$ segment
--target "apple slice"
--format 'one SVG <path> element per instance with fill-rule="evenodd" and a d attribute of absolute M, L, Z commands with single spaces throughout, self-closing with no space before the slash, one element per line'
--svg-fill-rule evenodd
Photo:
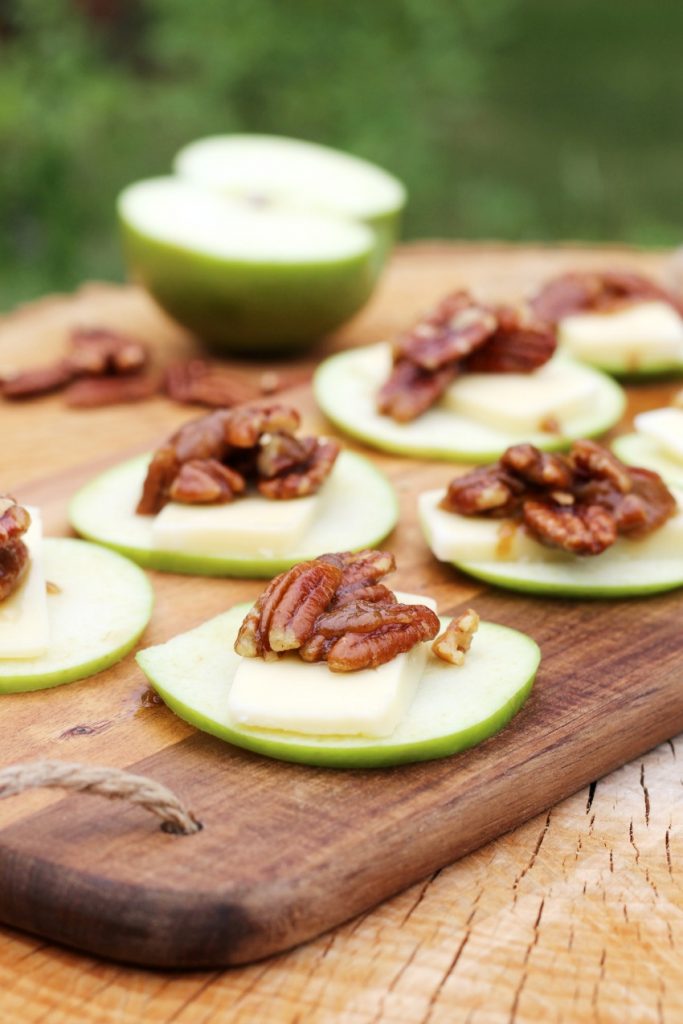
<path fill-rule="evenodd" d="M 349 318 L 368 300 L 380 268 L 375 233 L 364 224 L 253 195 L 252 199 L 215 193 L 178 178 L 164 177 L 137 182 L 125 189 L 119 198 L 118 209 L 129 270 L 169 314 L 215 348 L 242 354 L 288 353 L 302 349 Z"/>
<path fill-rule="evenodd" d="M 399 217 L 406 201 L 406 190 L 400 181 L 379 167 L 362 159 L 318 144 L 280 136 L 235 134 L 209 137 L 195 141 L 182 149 L 175 158 L 174 169 L 177 175 L 202 187 L 247 200 L 255 198 L 263 202 L 299 210 L 312 210 L 338 217 L 363 222 L 374 229 L 380 240 L 380 253 L 384 254 L 397 237 Z"/>
<path fill-rule="evenodd" d="M 142 456 L 115 467 L 93 480 L 78 492 L 72 500 L 69 513 L 71 525 L 82 536 L 118 550 L 145 567 L 186 574 L 268 578 L 296 564 L 331 550 L 359 550 L 376 546 L 395 526 L 398 516 L 396 496 L 390 483 L 365 457 L 343 450 L 320 494 L 320 511 L 306 535 L 288 555 L 248 555 L 237 548 L 204 554 L 162 549 L 155 546 L 153 535 L 154 517 L 137 515 L 135 511 L 150 456 Z"/>
<path fill-rule="evenodd" d="M 161 645 L 140 651 L 136 659 L 155 689 L 172 710 L 197 727 L 235 745 L 282 760 L 341 768 L 380 767 L 447 756 L 471 747 L 499 731 L 520 708 L 531 690 L 540 659 L 540 649 L 530 637 L 510 628 L 486 622 L 480 624 L 464 665 L 457 668 L 430 656 L 415 697 L 407 713 L 393 733 L 387 737 L 315 736 L 240 726 L 231 720 L 227 708 L 230 687 L 241 658 L 233 651 L 233 640 L 250 604 L 242 604 Z"/>
<path fill-rule="evenodd" d="M 0 659 L 0 694 L 48 688 L 91 676 L 119 661 L 132 649 L 148 623 L 153 606 L 153 592 L 145 574 L 127 559 L 96 545 L 73 539 L 53 538 L 42 541 L 45 578 L 51 586 L 47 596 L 50 639 L 46 653 L 30 658 Z"/>
<path fill-rule="evenodd" d="M 469 575 L 507 589 L 540 594 L 577 597 L 625 597 L 660 592 L 683 586 L 683 493 L 678 495 L 679 512 L 660 528 L 641 540 L 620 539 L 610 548 L 598 556 L 581 557 L 543 546 L 521 529 L 507 535 L 504 528 L 505 520 L 482 517 L 466 517 L 446 512 L 438 507 L 445 490 L 421 493 L 419 500 L 419 518 L 426 541 L 437 558 L 448 562 Z"/>
<path fill-rule="evenodd" d="M 558 323 L 558 341 L 570 355 L 614 375 L 634 379 L 683 372 L 683 319 L 674 307 L 663 301 L 642 301 L 618 310 L 607 312 L 578 312 L 565 317 Z"/>
<path fill-rule="evenodd" d="M 618 437 L 611 446 L 617 457 L 627 464 L 641 466 L 659 473 L 668 484 L 683 488 L 683 461 L 674 458 L 666 452 L 654 438 L 637 432 Z"/>
<path fill-rule="evenodd" d="M 452 394 L 412 422 L 400 424 L 376 411 L 376 394 L 391 370 L 391 347 L 388 342 L 374 345 L 342 352 L 323 361 L 315 374 L 314 391 L 317 402 L 325 414 L 338 428 L 376 448 L 411 456 L 470 462 L 486 462 L 496 460 L 508 446 L 525 440 L 546 451 L 567 448 L 572 440 L 601 434 L 618 421 L 623 412 L 625 401 L 621 388 L 605 374 L 561 356 L 556 356 L 536 373 L 553 374 L 553 387 L 557 377 L 565 377 L 571 384 L 571 398 L 585 384 L 589 385 L 593 397 L 588 405 L 572 412 L 563 420 L 561 433 L 507 428 L 471 416 L 472 395 L 468 395 L 470 414 L 455 411 Z M 490 387 L 500 404 L 500 396 L 507 387 L 510 392 L 510 409 L 507 421 L 512 423 L 520 402 L 515 395 L 515 385 L 521 375 L 490 374 Z M 479 386 L 477 400 L 481 404 L 484 375 L 476 375 Z M 462 383 L 469 383 L 466 375 Z"/>

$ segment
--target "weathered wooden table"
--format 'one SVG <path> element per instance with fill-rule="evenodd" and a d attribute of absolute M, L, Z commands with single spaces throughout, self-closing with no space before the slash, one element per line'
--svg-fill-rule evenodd
<path fill-rule="evenodd" d="M 359 918 L 291 952 L 248 967 L 181 974 L 143 971 L 100 962 L 7 930 L 0 932 L 0 1020 L 30 1022 L 156 1021 L 204 1024 L 221 1021 L 292 1022 L 473 1022 L 534 1021 L 675 1022 L 683 1019 L 683 895 L 680 864 L 683 851 L 682 773 L 675 739 L 514 831 Z M 664 270 L 665 257 L 612 250 L 541 249 L 429 244 L 405 247 L 398 253 L 370 307 L 327 347 L 376 340 L 454 285 L 468 284 L 485 297 L 510 299 L 562 267 L 620 262 L 656 272 Z M 142 447 L 177 423 L 179 410 L 160 398 L 136 407 L 123 436 L 117 411 L 68 412 L 57 397 L 0 412 L 8 440 L 3 447 L 3 484 L 49 499 L 52 478 L 111 455 L 112 448 Z M 132 323 L 167 351 L 186 352 L 192 344 L 136 290 L 91 285 L 72 297 L 45 299 L 0 322 L 0 367 L 35 361 L 62 347 L 64 328 L 80 321 Z M 89 733 L 63 729 L 62 722 L 27 719 L 20 729 L 4 735 L 0 758 L 2 764 L 39 755 L 78 760 L 97 723 L 88 722 Z M 128 763 L 137 743 L 143 752 L 144 727 L 132 721 L 125 731 L 126 749 L 119 749 L 121 732 L 103 727 L 97 741 L 101 763 Z M 0 803 L 0 828 L 60 798 L 42 791 Z M 638 390 L 638 404 L 648 405 L 675 389 L 655 384 Z M 49 505 L 49 532 L 65 530 L 64 506 Z M 87 720 L 87 708 L 70 707 L 62 702 L 67 721 Z M 168 739 L 183 726 L 168 716 Z M 116 714 L 134 717 L 134 704 L 117 708 Z M 46 429 L 58 414 L 60 431 Z"/>

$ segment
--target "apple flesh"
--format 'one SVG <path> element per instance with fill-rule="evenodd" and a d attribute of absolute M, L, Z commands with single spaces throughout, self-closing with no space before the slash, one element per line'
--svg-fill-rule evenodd
<path fill-rule="evenodd" d="M 47 596 L 50 639 L 47 652 L 32 658 L 0 659 L 0 694 L 49 688 L 91 676 L 118 662 L 133 648 L 149 621 L 153 603 L 153 592 L 145 574 L 130 561 L 111 551 L 79 540 L 50 538 L 43 541 L 43 554 L 46 580 L 57 588 Z"/>
<path fill-rule="evenodd" d="M 119 551 L 143 566 L 165 571 L 198 575 L 269 578 L 299 562 L 312 558 L 331 550 L 358 550 L 375 547 L 391 532 L 397 522 L 398 508 L 395 493 L 389 481 L 369 460 L 352 452 L 342 451 L 322 491 L 320 512 L 304 539 L 288 554 L 275 557 L 250 555 L 236 549 L 217 551 L 213 556 L 161 550 L 155 547 L 152 534 L 153 517 L 136 515 L 135 511 L 150 457 L 142 456 L 110 469 L 86 485 L 72 499 L 68 516 L 72 527 L 82 536 Z"/>
<path fill-rule="evenodd" d="M 390 736 L 367 738 L 356 736 L 315 736 L 241 726 L 231 720 L 227 711 L 227 696 L 240 659 L 233 649 L 233 640 L 250 604 L 241 604 L 170 641 L 139 652 L 136 659 L 154 688 L 173 711 L 195 726 L 237 746 L 281 760 L 340 768 L 380 767 L 444 757 L 478 744 L 503 728 L 523 704 L 531 690 L 540 659 L 540 650 L 531 638 L 515 630 L 492 623 L 481 623 L 463 667 L 454 667 L 431 656 L 414 699 L 404 719 Z"/>
<path fill-rule="evenodd" d="M 599 371 L 560 356 L 553 357 L 553 366 L 563 369 L 576 380 L 585 380 L 593 386 L 594 397 L 590 407 L 565 418 L 561 433 L 505 429 L 454 411 L 444 400 L 410 423 L 398 423 L 376 410 L 376 395 L 391 370 L 391 346 L 386 342 L 337 354 L 323 361 L 314 377 L 314 393 L 321 410 L 340 430 L 376 448 L 410 456 L 469 462 L 487 462 L 496 460 L 508 446 L 526 441 L 545 451 L 568 449 L 572 440 L 600 435 L 620 420 L 625 404 L 624 392 L 615 381 Z M 506 375 L 490 374 L 492 387 L 501 392 Z M 511 415 L 515 410 L 515 403 L 511 400 Z"/>

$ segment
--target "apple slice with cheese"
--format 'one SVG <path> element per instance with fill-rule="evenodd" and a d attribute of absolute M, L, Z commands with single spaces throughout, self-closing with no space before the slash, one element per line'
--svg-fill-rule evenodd
<path fill-rule="evenodd" d="M 558 324 L 558 342 L 573 357 L 617 375 L 657 374 L 676 370 L 683 371 L 683 319 L 676 309 L 663 301 L 643 301 L 614 311 L 596 312 L 578 312 L 562 318 Z"/>
<path fill-rule="evenodd" d="M 523 526 L 509 519 L 459 515 L 439 507 L 447 491 L 440 489 L 422 493 L 418 500 L 418 512 L 423 533 L 430 548 L 439 560 L 451 563 L 468 574 L 509 589 L 545 594 L 588 597 L 629 596 L 673 589 L 683 585 L 683 491 L 677 494 L 678 512 L 659 528 L 640 540 L 621 538 L 611 547 L 595 557 L 581 557 L 541 544 L 531 536 Z"/>
<path fill-rule="evenodd" d="M 665 407 L 637 415 L 634 420 L 635 432 L 618 438 L 613 442 L 612 448 L 619 458 L 626 463 L 643 466 L 655 471 L 672 484 L 683 487 L 683 408 Z"/>
<path fill-rule="evenodd" d="M 573 439 L 600 435 L 620 419 L 625 403 L 623 392 L 615 382 L 601 372 L 559 355 L 529 374 L 468 373 L 455 380 L 439 402 L 410 423 L 400 423 L 376 410 L 376 395 L 392 369 L 391 344 L 381 343 L 336 354 L 320 364 L 314 379 L 314 394 L 321 409 L 338 428 L 374 447 L 406 455 L 458 461 L 492 461 L 516 441 L 529 441 L 545 451 L 566 448 Z"/>
<path fill-rule="evenodd" d="M 101 547 L 78 540 L 62 538 L 48 538 L 40 546 L 42 554 L 36 552 L 36 533 L 31 537 L 32 526 L 26 537 L 32 561 L 27 576 L 14 594 L 0 604 L 0 693 L 34 690 L 55 686 L 91 676 L 119 661 L 132 649 L 148 623 L 152 611 L 153 593 L 145 574 L 130 561 Z M 33 525 L 40 521 L 32 509 Z"/>
<path fill-rule="evenodd" d="M 233 503 L 211 506 L 168 504 L 157 517 L 135 513 L 150 457 L 144 456 L 115 467 L 84 486 L 71 501 L 69 516 L 72 527 L 82 536 L 121 551 L 143 566 L 167 571 L 203 575 L 269 577 L 298 562 L 341 547 L 352 551 L 374 546 L 393 530 L 398 516 L 396 496 L 388 479 L 365 458 L 349 451 L 342 451 L 324 485 L 313 496 L 280 501 L 257 497 L 238 497 Z"/>
<path fill-rule="evenodd" d="M 282 760 L 340 768 L 379 767 L 446 756 L 471 747 L 499 731 L 521 707 L 530 692 L 540 659 L 539 649 L 531 638 L 513 629 L 487 622 L 481 623 L 463 665 L 456 667 L 429 655 L 429 644 L 422 644 L 379 668 L 335 675 L 324 665 L 306 663 L 294 657 L 268 662 L 241 658 L 232 647 L 249 605 L 244 603 L 161 645 L 138 652 L 137 660 L 152 685 L 171 709 L 195 726 L 235 745 Z M 426 603 L 424 598 L 404 595 L 414 601 Z"/>

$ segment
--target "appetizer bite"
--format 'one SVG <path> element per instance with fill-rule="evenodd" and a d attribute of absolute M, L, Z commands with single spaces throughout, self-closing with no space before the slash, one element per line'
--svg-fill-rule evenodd
<path fill-rule="evenodd" d="M 683 371 L 683 304 L 680 299 L 655 282 L 637 273 L 617 270 L 566 273 L 546 283 L 532 300 L 532 306 L 539 317 L 557 326 L 558 340 L 562 349 L 572 356 L 615 375 L 634 377 Z"/>
<path fill-rule="evenodd" d="M 529 443 L 513 446 L 493 465 L 481 467 L 454 479 L 448 488 L 423 493 L 419 499 L 419 514 L 425 538 L 435 555 L 471 575 L 513 590 L 572 596 L 627 596 L 667 590 L 683 585 L 683 493 L 672 493 L 657 473 L 645 468 L 624 465 L 604 447 L 586 439 L 573 443 L 568 456 L 543 453 Z"/>
<path fill-rule="evenodd" d="M 612 448 L 619 458 L 644 466 L 659 473 L 669 483 L 683 488 L 683 392 L 674 403 L 674 405 L 642 413 L 634 417 L 635 432 L 618 438 L 613 443 Z"/>
<path fill-rule="evenodd" d="M 104 473 L 81 490 L 71 502 L 71 525 L 82 535 L 123 552 L 143 566 L 169 571 L 209 575 L 270 576 L 301 560 L 315 556 L 341 541 L 353 550 L 380 542 L 393 528 L 398 517 L 394 491 L 382 473 L 363 457 L 341 449 L 334 440 L 297 435 L 301 417 L 291 406 L 273 405 L 267 407 L 245 406 L 218 410 L 185 424 L 150 457 L 137 458 Z"/>
<path fill-rule="evenodd" d="M 597 371 L 556 354 L 556 329 L 536 316 L 529 306 L 492 306 L 477 301 L 465 290 L 450 294 L 392 345 L 385 342 L 340 353 L 322 362 L 314 378 L 314 392 L 321 409 L 339 428 L 375 447 L 402 454 L 465 461 L 490 461 L 500 456 L 507 446 L 526 439 L 545 450 L 566 448 L 572 439 L 603 433 L 620 418 L 624 405 L 623 393 L 615 383 Z"/>
<path fill-rule="evenodd" d="M 501 729 L 522 705 L 531 688 L 541 655 L 536 644 L 526 635 L 497 624 L 482 622 L 471 608 L 451 621 L 438 619 L 432 599 L 393 592 L 381 580 L 396 567 L 393 556 L 380 550 L 325 555 L 295 566 L 271 581 L 253 607 L 243 603 L 166 643 L 141 651 L 136 659 L 158 693 L 175 712 L 198 727 L 236 745 L 284 760 L 338 767 L 381 766 L 445 756 L 474 745 Z"/>
<path fill-rule="evenodd" d="M 143 572 L 128 560 L 95 545 L 72 539 L 43 539 L 39 510 L 18 505 L 9 495 L 0 498 L 0 693 L 40 689 L 88 677 L 120 660 L 134 645 L 149 621 L 153 599 L 151 588 Z"/>

